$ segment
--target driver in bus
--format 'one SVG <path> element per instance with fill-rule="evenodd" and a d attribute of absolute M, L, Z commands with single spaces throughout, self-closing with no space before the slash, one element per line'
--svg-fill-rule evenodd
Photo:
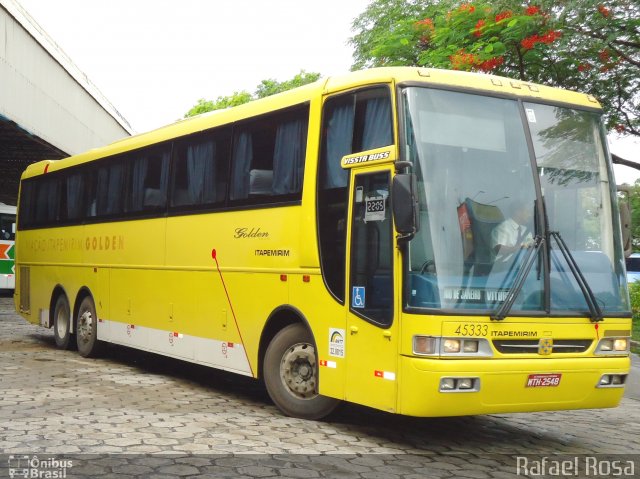
<path fill-rule="evenodd" d="M 525 202 L 515 202 L 510 205 L 509 216 L 497 226 L 493 230 L 491 234 L 491 247 L 497 261 L 508 261 L 518 250 L 530 247 L 533 243 L 533 238 L 531 230 L 532 206 Z"/>

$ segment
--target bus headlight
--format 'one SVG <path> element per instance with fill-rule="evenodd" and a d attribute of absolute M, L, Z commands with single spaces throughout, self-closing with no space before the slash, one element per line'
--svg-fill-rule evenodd
<path fill-rule="evenodd" d="M 613 348 L 614 351 L 627 351 L 627 350 L 629 346 L 629 341 L 625 338 L 619 338 L 614 341 Z"/>
<path fill-rule="evenodd" d="M 618 355 L 628 354 L 630 345 L 629 338 L 615 338 L 604 338 L 600 340 L 596 349 L 596 354 L 620 354 Z"/>
<path fill-rule="evenodd" d="M 479 349 L 479 342 L 478 340 L 466 339 L 463 344 L 463 352 L 468 353 L 477 353 Z"/>
<path fill-rule="evenodd" d="M 451 357 L 456 358 L 461 357 L 489 357 L 493 356 L 493 351 L 487 338 L 441 337 L 422 335 L 415 335 L 413 338 L 413 354 L 420 356 Z"/>
<path fill-rule="evenodd" d="M 446 353 L 456 353 L 460 352 L 461 346 L 461 341 L 457 339 L 445 339 L 443 345 L 443 352 Z"/>

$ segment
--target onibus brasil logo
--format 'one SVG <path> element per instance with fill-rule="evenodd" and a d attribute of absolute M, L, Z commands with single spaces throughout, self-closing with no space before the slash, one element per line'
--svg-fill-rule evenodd
<path fill-rule="evenodd" d="M 9 475 L 10 479 L 17 478 L 59 479 L 63 479 L 67 477 L 67 469 L 73 468 L 73 461 L 69 460 L 50 457 L 44 458 L 40 458 L 36 455 L 32 456 L 26 455 L 9 455 L 8 459 Z"/>

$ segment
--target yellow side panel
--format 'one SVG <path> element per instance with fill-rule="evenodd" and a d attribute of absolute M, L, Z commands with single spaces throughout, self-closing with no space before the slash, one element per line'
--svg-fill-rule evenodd
<path fill-rule="evenodd" d="M 313 333 L 317 349 L 317 356 L 320 363 L 318 368 L 319 376 L 319 392 L 324 395 L 340 399 L 345 399 L 346 361 L 344 343 L 346 339 L 346 320 L 345 307 L 332 298 L 327 291 L 321 276 L 317 273 L 308 276 L 308 281 L 304 281 L 304 275 L 291 275 L 288 280 L 290 291 L 290 304 L 304 315 Z M 339 343 L 343 341 L 341 349 Z"/>

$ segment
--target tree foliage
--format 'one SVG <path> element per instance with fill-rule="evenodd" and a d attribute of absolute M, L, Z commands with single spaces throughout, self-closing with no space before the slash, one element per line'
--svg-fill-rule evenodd
<path fill-rule="evenodd" d="M 215 99 L 217 100 L 211 100 L 199 99 L 197 103 L 184 115 L 185 118 L 216 110 L 237 106 L 248 102 L 253 99 L 252 95 L 246 91 L 241 91 L 239 92 L 235 92 L 230 96 L 220 96 Z"/>
<path fill-rule="evenodd" d="M 183 117 L 186 118 L 198 115 L 204 113 L 236 106 L 249 102 L 253 100 L 266 97 L 317 81 L 320 77 L 320 73 L 309 73 L 302 70 L 291 79 L 281 82 L 274 79 L 269 79 L 263 80 L 257 87 L 256 92 L 252 94 L 244 90 L 236 92 L 229 96 L 220 96 L 213 100 L 200 99 Z"/>
<path fill-rule="evenodd" d="M 263 80 L 258 86 L 255 95 L 258 98 L 262 98 L 289 90 L 317 81 L 320 77 L 320 73 L 308 73 L 303 70 L 292 78 L 292 79 L 280 82 L 274 79 Z"/>
<path fill-rule="evenodd" d="M 631 234 L 633 250 L 636 251 L 640 251 L 640 178 L 630 187 L 628 199 L 631 212 Z"/>
<path fill-rule="evenodd" d="M 604 105 L 606 126 L 621 133 L 640 135 L 640 5 L 637 0 L 540 0 L 534 4 L 515 0 L 461 2 L 452 0 L 373 0 L 369 6 L 353 23 L 354 69 L 378 66 L 411 65 L 494 73 L 517 79 L 588 92 L 597 97 Z"/>

